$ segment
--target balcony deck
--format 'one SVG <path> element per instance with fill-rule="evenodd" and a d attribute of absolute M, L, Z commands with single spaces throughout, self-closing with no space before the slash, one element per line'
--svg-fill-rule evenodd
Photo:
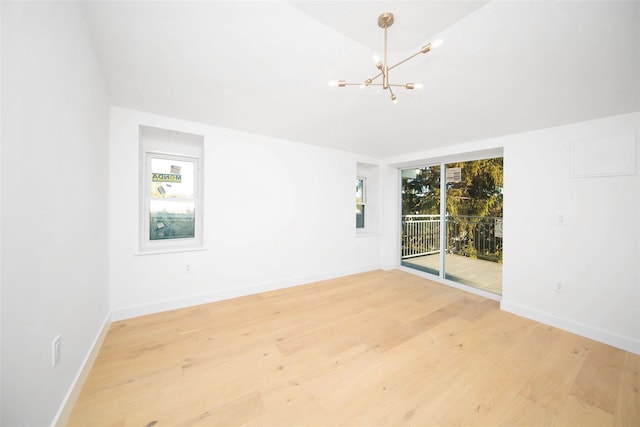
<path fill-rule="evenodd" d="M 478 259 L 452 254 L 446 254 L 445 263 L 446 278 L 464 284 L 493 293 L 498 295 L 502 295 L 502 264 L 495 262 Z M 435 274 L 437 274 L 439 267 L 439 253 L 403 259 L 402 265 Z"/>

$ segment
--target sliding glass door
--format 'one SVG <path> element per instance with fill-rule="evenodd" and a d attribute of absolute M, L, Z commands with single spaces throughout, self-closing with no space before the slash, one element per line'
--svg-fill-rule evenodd
<path fill-rule="evenodd" d="M 401 170 L 402 186 L 402 255 L 401 264 L 413 268 L 438 275 L 440 271 L 441 257 L 441 188 L 441 165 L 435 165 Z"/>
<path fill-rule="evenodd" d="M 503 163 L 502 158 L 486 159 L 436 165 L 402 170 L 402 244 L 401 265 L 406 266 L 496 294 L 502 294 L 502 245 Z"/>

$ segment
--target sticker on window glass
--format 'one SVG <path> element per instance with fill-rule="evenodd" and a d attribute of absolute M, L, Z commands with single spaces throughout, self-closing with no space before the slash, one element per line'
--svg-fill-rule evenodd
<path fill-rule="evenodd" d="M 156 182 L 182 183 L 182 176 L 179 174 L 168 174 L 156 173 L 152 173 L 152 182 Z"/>
<path fill-rule="evenodd" d="M 180 199 L 190 199 L 194 197 L 195 163 L 188 161 L 184 161 L 156 158 L 151 158 L 151 197 L 156 198 L 169 199 L 173 198 Z"/>

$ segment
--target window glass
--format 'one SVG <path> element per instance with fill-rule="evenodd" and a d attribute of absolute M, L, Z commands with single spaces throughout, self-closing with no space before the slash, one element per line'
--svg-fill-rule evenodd
<path fill-rule="evenodd" d="M 365 224 L 365 182 L 364 178 L 357 178 L 355 181 L 356 187 L 356 191 L 355 195 L 356 201 L 356 228 L 364 228 Z"/>
<path fill-rule="evenodd" d="M 152 181 L 151 190 L 151 198 L 193 198 L 194 194 L 194 163 L 190 162 L 173 159 L 157 158 L 151 158 L 151 177 Z"/>
<path fill-rule="evenodd" d="M 194 162 L 172 159 L 151 157 L 151 197 L 149 201 L 149 240 L 195 238 L 195 233 Z"/>
<path fill-rule="evenodd" d="M 364 202 L 364 179 L 360 178 L 357 178 L 355 182 L 356 184 L 356 195 L 355 193 L 356 199 L 356 204 L 363 204 Z"/>
<path fill-rule="evenodd" d="M 149 223 L 150 229 L 150 240 L 185 238 L 191 238 L 195 237 L 195 205 L 193 201 L 179 201 L 151 200 L 150 205 Z"/>

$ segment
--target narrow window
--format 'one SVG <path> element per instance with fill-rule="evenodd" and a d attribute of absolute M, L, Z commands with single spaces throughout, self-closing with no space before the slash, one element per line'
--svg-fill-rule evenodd
<path fill-rule="evenodd" d="M 141 251 L 162 251 L 181 250 L 201 247 L 203 226 L 202 209 L 202 137 L 194 135 L 141 126 L 142 167 L 141 180 L 142 205 L 141 212 L 141 238 L 140 247 Z"/>
<path fill-rule="evenodd" d="M 365 182 L 366 182 L 365 178 L 356 178 L 356 229 L 363 229 L 365 226 L 365 209 L 366 199 L 365 195 L 366 193 Z"/>

